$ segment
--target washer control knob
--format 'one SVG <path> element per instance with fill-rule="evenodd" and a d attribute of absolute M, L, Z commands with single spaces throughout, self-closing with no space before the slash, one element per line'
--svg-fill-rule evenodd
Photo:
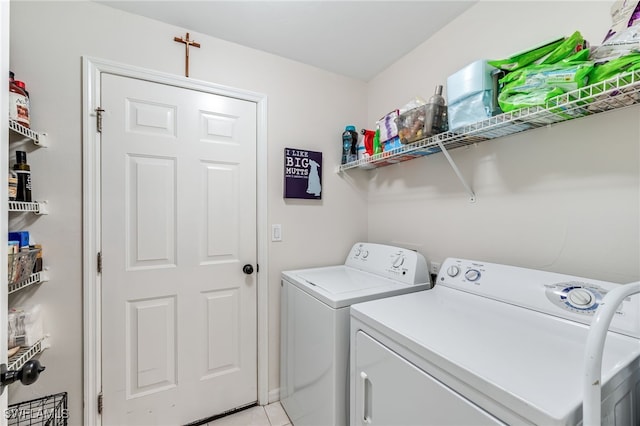
<path fill-rule="evenodd" d="M 477 281 L 480 277 L 481 275 L 479 271 L 475 269 L 470 269 L 465 272 L 465 278 L 469 281 Z"/>
<path fill-rule="evenodd" d="M 459 267 L 455 265 L 451 265 L 447 270 L 447 274 L 451 277 L 455 277 L 460 273 L 460 269 Z"/>
<path fill-rule="evenodd" d="M 568 297 L 571 303 L 576 306 L 581 306 L 581 307 L 590 305 L 593 301 L 593 295 L 587 290 L 583 288 L 578 288 L 570 291 Z"/>
<path fill-rule="evenodd" d="M 360 248 L 356 248 L 355 251 L 355 255 L 356 257 L 360 255 L 361 253 L 361 252 Z"/>
<path fill-rule="evenodd" d="M 363 250 L 362 255 L 362 257 L 366 259 L 367 258 L 369 254 L 368 250 Z"/>
<path fill-rule="evenodd" d="M 394 268 L 398 268 L 403 264 L 405 259 L 404 258 L 402 255 L 398 255 L 393 263 L 392 267 Z"/>

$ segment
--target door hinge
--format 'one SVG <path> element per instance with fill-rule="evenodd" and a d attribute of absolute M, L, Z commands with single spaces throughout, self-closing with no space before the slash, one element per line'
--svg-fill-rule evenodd
<path fill-rule="evenodd" d="M 102 414 L 103 408 L 103 396 L 102 392 L 98 394 L 98 399 L 97 404 L 98 414 Z"/>
<path fill-rule="evenodd" d="M 96 111 L 97 121 L 97 130 L 100 134 L 102 131 L 102 121 L 103 117 L 102 114 L 104 111 L 105 110 L 100 107 L 98 107 L 94 110 Z"/>
<path fill-rule="evenodd" d="M 100 273 L 102 272 L 102 256 L 101 252 L 98 252 L 97 255 L 97 272 Z"/>

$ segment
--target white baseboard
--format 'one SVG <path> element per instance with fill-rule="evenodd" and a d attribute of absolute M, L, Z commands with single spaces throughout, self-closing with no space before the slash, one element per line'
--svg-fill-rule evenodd
<path fill-rule="evenodd" d="M 271 403 L 275 402 L 280 400 L 280 392 L 279 388 L 275 388 L 277 389 L 270 390 L 268 394 L 268 402 Z"/>

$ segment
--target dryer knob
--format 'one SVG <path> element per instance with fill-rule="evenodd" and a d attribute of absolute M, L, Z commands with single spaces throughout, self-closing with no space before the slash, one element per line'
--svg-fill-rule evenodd
<path fill-rule="evenodd" d="M 451 277 L 455 277 L 459 274 L 460 270 L 459 266 L 453 265 L 447 269 L 447 274 Z"/>
<path fill-rule="evenodd" d="M 392 266 L 394 267 L 392 268 L 398 268 L 403 264 L 405 259 L 404 258 L 402 255 L 399 255 L 395 260 Z"/>
<path fill-rule="evenodd" d="M 568 297 L 570 301 L 573 305 L 582 307 L 590 305 L 592 303 L 593 299 L 592 293 L 583 288 L 573 289 L 569 294 Z"/>
<path fill-rule="evenodd" d="M 465 272 L 465 278 L 469 281 L 476 281 L 480 278 L 480 274 L 481 275 L 479 271 L 474 269 L 470 269 Z"/>

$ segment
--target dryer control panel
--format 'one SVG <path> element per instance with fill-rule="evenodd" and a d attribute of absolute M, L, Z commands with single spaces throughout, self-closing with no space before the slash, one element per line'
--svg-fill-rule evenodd
<path fill-rule="evenodd" d="M 563 309 L 580 314 L 587 315 L 593 315 L 599 306 L 603 298 L 608 292 L 608 290 L 600 286 L 586 282 L 580 281 L 569 281 L 545 285 L 547 298 L 553 303 Z"/>
<path fill-rule="evenodd" d="M 408 284 L 422 284 L 431 282 L 428 272 L 428 265 L 426 259 L 419 253 L 412 250 L 380 244 L 359 242 L 355 244 L 352 248 L 345 262 L 345 265 L 361 270 Z"/>
<path fill-rule="evenodd" d="M 590 325 L 591 320 L 606 294 L 620 284 L 525 268 L 464 259 L 447 258 L 442 266 L 436 282 L 436 287 L 441 285 L 514 305 Z M 610 330 L 640 338 L 640 293 L 626 299 L 617 309 Z"/>

